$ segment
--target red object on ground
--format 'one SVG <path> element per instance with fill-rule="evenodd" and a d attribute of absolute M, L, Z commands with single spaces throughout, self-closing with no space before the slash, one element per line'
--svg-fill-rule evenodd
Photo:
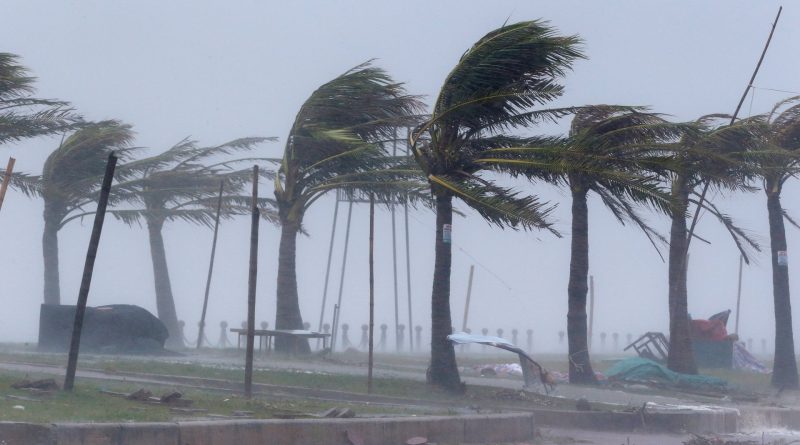
<path fill-rule="evenodd" d="M 720 319 L 714 320 L 691 320 L 691 337 L 694 339 L 717 341 L 721 341 L 726 340 L 728 334 L 724 323 Z"/>

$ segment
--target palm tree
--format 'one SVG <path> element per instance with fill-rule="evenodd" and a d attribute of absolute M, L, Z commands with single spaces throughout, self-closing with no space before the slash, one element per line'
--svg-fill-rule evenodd
<path fill-rule="evenodd" d="M 690 240 L 687 225 L 687 212 L 690 205 L 700 205 L 723 224 L 747 263 L 751 250 L 760 250 L 759 245 L 741 228 L 735 225 L 733 220 L 710 201 L 700 199 L 702 193 L 697 190 L 702 185 L 710 190 L 725 191 L 752 191 L 746 184 L 754 173 L 746 161 L 748 152 L 759 146 L 761 140 L 759 127 L 753 119 L 742 120 L 730 125 L 723 123 L 731 117 L 723 115 L 708 115 L 696 120 L 698 131 L 685 134 L 674 150 L 673 167 L 666 177 L 671 190 L 672 203 L 668 278 L 669 286 L 670 346 L 667 366 L 674 371 L 693 374 L 698 372 L 691 345 L 687 285 L 687 262 Z M 698 235 L 691 236 L 703 241 Z"/>
<path fill-rule="evenodd" d="M 765 143 L 754 155 L 754 164 L 762 180 L 767 199 L 773 278 L 773 290 L 775 317 L 775 348 L 773 370 L 771 384 L 776 387 L 793 389 L 798 387 L 798 374 L 794 348 L 788 269 L 785 259 L 787 247 L 784 220 L 799 228 L 798 224 L 790 218 L 781 205 L 781 192 L 786 181 L 800 173 L 800 95 L 780 102 L 767 114 L 760 117 L 766 127 Z"/>
<path fill-rule="evenodd" d="M 582 57 L 577 36 L 560 36 L 544 21 L 528 21 L 501 27 L 485 35 L 464 54 L 445 80 L 434 106 L 432 115 L 415 130 L 410 140 L 415 159 L 427 176 L 436 204 L 436 227 L 435 260 L 432 295 L 431 359 L 428 374 L 429 383 L 453 391 L 463 391 L 456 363 L 454 349 L 446 337 L 451 333 L 450 294 L 452 203 L 454 197 L 459 198 L 491 223 L 500 227 L 551 228 L 546 218 L 550 208 L 532 196 L 522 196 L 479 175 L 481 171 L 508 164 L 493 159 L 484 151 L 502 145 L 516 145 L 515 137 L 503 134 L 507 130 L 553 119 L 566 114 L 568 110 L 533 110 L 535 106 L 549 102 L 562 94 L 563 88 L 558 82 L 575 59 Z"/>
<path fill-rule="evenodd" d="M 572 197 L 572 229 L 567 322 L 570 383 L 597 383 L 590 361 L 587 328 L 586 304 L 589 265 L 588 216 L 587 196 L 593 191 L 621 223 L 631 222 L 640 228 L 659 251 L 656 241 L 666 243 L 666 239 L 649 226 L 638 212 L 637 207 L 649 205 L 665 213 L 670 209 L 669 195 L 659 188 L 659 179 L 654 173 L 663 171 L 670 166 L 664 154 L 664 144 L 678 139 L 686 126 L 669 123 L 658 115 L 646 112 L 642 108 L 601 105 L 583 107 L 575 113 L 568 138 L 562 140 L 538 141 L 536 146 L 501 148 L 489 150 L 491 154 L 514 162 L 513 168 L 517 170 L 526 165 L 530 166 L 524 173 L 530 180 L 544 180 L 568 187 Z"/>
<path fill-rule="evenodd" d="M 35 78 L 30 76 L 27 68 L 19 64 L 19 57 L 13 54 L 0 52 L 0 145 L 10 142 L 38 136 L 57 134 L 76 129 L 82 122 L 80 117 L 74 111 L 67 102 L 33 97 Z"/>
<path fill-rule="evenodd" d="M 380 201 L 395 193 L 395 185 L 401 189 L 409 183 L 402 175 L 413 170 L 398 164 L 399 160 L 388 157 L 381 144 L 393 138 L 397 127 L 412 125 L 416 120 L 415 115 L 421 108 L 418 98 L 407 94 L 402 84 L 394 82 L 387 73 L 367 62 L 351 69 L 315 90 L 301 107 L 290 131 L 281 165 L 275 181 L 275 194 L 281 228 L 277 285 L 276 329 L 302 329 L 303 323 L 299 306 L 296 276 L 296 239 L 306 211 L 319 197 L 331 190 L 344 190 L 348 193 L 373 192 Z M 287 338 L 277 337 L 275 350 L 286 351 L 296 348 L 307 351 L 309 345 L 305 340 L 293 346 Z"/>
<path fill-rule="evenodd" d="M 240 138 L 217 146 L 199 147 L 196 141 L 185 139 L 161 154 L 127 163 L 120 168 L 129 178 L 115 186 L 115 201 L 140 204 L 142 208 L 126 209 L 114 209 L 107 211 L 128 225 L 139 224 L 144 220 L 148 230 L 155 289 L 157 315 L 169 330 L 168 346 L 174 348 L 184 347 L 183 336 L 180 329 L 170 280 L 165 247 L 162 231 L 165 223 L 178 220 L 210 227 L 214 219 L 213 210 L 221 180 L 225 183 L 227 192 L 223 198 L 222 217 L 249 213 L 249 208 L 245 205 L 246 197 L 239 195 L 244 185 L 251 180 L 249 168 L 237 170 L 233 168 L 242 163 L 264 161 L 258 158 L 228 159 L 223 158 L 235 152 L 251 150 L 268 138 Z M 268 219 L 274 219 L 273 203 L 269 200 L 262 199 L 262 215 Z M 264 175 L 270 180 L 269 170 L 263 169 Z M 206 165 L 208 159 L 217 159 L 213 163 Z M 85 215 L 76 215 L 71 218 L 81 217 Z"/>
<path fill-rule="evenodd" d="M 39 191 L 44 201 L 44 209 L 43 216 L 45 225 L 43 235 L 44 281 L 44 304 L 60 304 L 58 233 L 76 215 L 85 214 L 85 207 L 94 203 L 102 180 L 108 155 L 113 151 L 121 161 L 127 159 L 133 150 L 130 144 L 133 138 L 131 127 L 118 121 L 111 120 L 94 123 L 89 123 L 66 138 L 57 149 L 50 154 L 45 162 L 39 182 Z"/>

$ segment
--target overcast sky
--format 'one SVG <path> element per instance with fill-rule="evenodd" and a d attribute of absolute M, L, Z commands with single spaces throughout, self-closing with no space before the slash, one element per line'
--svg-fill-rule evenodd
<path fill-rule="evenodd" d="M 578 62 L 565 81 L 566 95 L 552 105 L 614 104 L 646 105 L 677 120 L 690 120 L 713 112 L 732 113 L 757 61 L 779 4 L 771 1 L 554 2 L 534 1 L 288 1 L 138 1 L 134 2 L 5 0 L 0 5 L 0 51 L 16 53 L 37 78 L 38 96 L 68 100 L 89 120 L 116 118 L 135 126 L 138 144 L 158 153 L 188 135 L 209 145 L 244 136 L 277 136 L 281 141 L 261 146 L 263 156 L 280 156 L 288 129 L 300 105 L 316 87 L 369 58 L 430 103 L 451 67 L 472 43 L 502 23 L 544 18 L 565 34 L 580 34 L 588 60 Z M 563 239 L 547 233 L 503 231 L 490 227 L 471 211 L 454 221 L 452 304 L 454 325 L 461 327 L 469 266 L 476 265 L 469 325 L 473 328 L 534 329 L 536 349 L 555 349 L 566 320 L 566 290 L 569 261 L 569 195 L 560 189 L 516 183 L 521 188 L 560 205 L 554 215 Z M 590 199 L 590 273 L 596 277 L 596 332 L 638 333 L 668 330 L 667 268 L 640 232 L 619 226 L 594 197 Z M 39 305 L 42 301 L 41 202 L 11 191 L 0 214 L 3 254 L 0 258 L 1 341 L 36 341 Z M 131 303 L 156 311 L 147 233 L 109 218 L 104 229 L 89 304 Z M 713 244 L 692 243 L 689 278 L 689 309 L 696 319 L 735 306 L 738 253 L 724 231 L 706 214 L 697 230 Z M 247 218 L 222 224 L 209 312 L 209 337 L 216 342 L 220 320 L 237 325 L 245 318 L 249 229 Z M 179 318 L 186 320 L 190 337 L 199 318 L 212 231 L 174 222 L 164 230 Z M 788 3 L 755 85 L 760 88 L 744 102 L 742 116 L 764 112 L 779 100 L 800 91 L 800 7 Z M 303 318 L 317 326 L 334 202 L 332 197 L 318 201 L 304 220 L 310 236 L 298 241 L 298 278 Z M 771 343 L 774 330 L 769 253 L 744 270 L 740 336 Z M 434 216 L 418 210 L 410 215 L 413 318 L 428 333 L 433 257 Z M 367 321 L 367 208 L 358 204 L 354 211 L 341 318 L 355 326 Z M 62 302 L 75 302 L 92 220 L 71 223 L 60 233 Z M 390 219 L 387 211 L 380 211 L 377 228 L 377 323 L 394 324 Z M 261 230 L 257 317 L 274 325 L 276 262 L 279 230 L 266 224 Z M 713 196 L 713 200 L 759 237 L 769 252 L 765 196 L 761 193 Z M 57 139 L 40 139 L 0 147 L 0 155 L 17 157 L 17 170 L 38 174 Z M 345 211 L 341 211 L 328 296 L 330 302 L 338 292 Z M 403 249 L 398 256 L 401 322 L 408 320 Z M 783 205 L 794 215 L 800 215 L 797 183 L 786 188 Z M 789 252 L 800 250 L 800 231 L 788 228 Z M 790 274 L 796 295 L 798 263 L 790 254 Z M 668 234 L 669 224 L 663 217 L 651 216 L 651 222 Z M 404 242 L 401 212 L 397 220 L 398 246 Z M 271 184 L 263 184 L 261 193 L 271 193 Z"/>

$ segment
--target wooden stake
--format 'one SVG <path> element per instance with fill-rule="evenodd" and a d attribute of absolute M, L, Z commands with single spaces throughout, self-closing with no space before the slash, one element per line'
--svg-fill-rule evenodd
<path fill-rule="evenodd" d="M 64 390 L 69 392 L 73 390 L 79 352 L 81 334 L 94 265 L 98 248 L 116 163 L 118 158 L 112 152 L 108 158 L 104 177 L 102 183 L 93 227 L 87 252 L 83 274 L 77 302 L 64 385 Z"/>
<path fill-rule="evenodd" d="M 474 265 L 471 265 L 470 268 L 468 281 L 468 285 L 465 304 L 464 314 L 462 326 L 462 331 L 466 333 L 467 326 L 469 309 L 471 297 L 471 292 L 473 280 L 474 269 Z"/>
<path fill-rule="evenodd" d="M 589 277 L 589 312 L 588 331 L 589 343 L 588 345 L 590 349 L 592 344 L 593 338 L 593 328 L 594 306 L 594 280 L 592 274 Z"/>
<path fill-rule="evenodd" d="M 373 372 L 374 356 L 373 358 L 374 344 L 373 336 L 374 330 L 374 218 L 374 194 L 370 194 L 370 207 L 369 230 L 369 296 L 370 300 L 369 305 L 369 346 L 368 369 L 368 374 L 367 387 L 368 393 L 372 393 L 373 381 Z"/>
<path fill-rule="evenodd" d="M 200 323 L 199 324 L 199 330 L 196 344 L 197 349 L 201 348 L 203 337 L 204 339 L 204 328 L 211 281 L 214 263 L 216 247 L 218 235 L 218 231 L 224 187 L 224 181 L 220 182 L 218 201 L 216 212 L 211 254 L 208 272 Z"/>
<path fill-rule="evenodd" d="M 15 162 L 15 158 L 10 157 L 8 163 L 3 180 L 2 185 L 0 188 L 0 208 L 2 208 L 3 201 L 11 179 Z"/>
<path fill-rule="evenodd" d="M 252 384 L 254 341 L 257 270 L 258 238 L 260 215 L 258 204 L 258 167 L 256 164 L 253 168 L 252 205 L 249 270 L 248 297 L 247 336 L 247 342 L 245 372 L 245 394 L 247 398 L 252 398 Z"/>

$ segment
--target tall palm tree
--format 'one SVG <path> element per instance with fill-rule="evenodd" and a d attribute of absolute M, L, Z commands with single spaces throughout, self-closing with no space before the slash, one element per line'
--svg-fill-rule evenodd
<path fill-rule="evenodd" d="M 785 182 L 800 173 L 800 95 L 782 101 L 775 105 L 771 112 L 761 117 L 765 126 L 765 143 L 753 156 L 754 163 L 761 178 L 767 199 L 773 278 L 773 289 L 775 320 L 775 348 L 773 370 L 771 384 L 776 387 L 793 389 L 798 387 L 798 374 L 794 348 L 788 268 L 788 262 L 784 262 L 787 248 L 784 220 L 799 228 L 798 224 L 786 213 L 781 204 L 781 195 Z"/>
<path fill-rule="evenodd" d="M 572 122 L 569 136 L 563 140 L 537 141 L 540 145 L 492 149 L 487 152 L 513 163 L 512 175 L 527 164 L 526 176 L 533 180 L 545 180 L 568 188 L 572 198 L 572 227 L 567 320 L 569 376 L 571 383 L 597 383 L 590 361 L 587 327 L 586 303 L 589 265 L 588 214 L 587 197 L 593 192 L 622 224 L 630 222 L 640 228 L 658 250 L 657 240 L 666 243 L 665 238 L 649 226 L 637 209 L 642 206 L 651 206 L 666 214 L 670 208 L 669 194 L 661 190 L 659 178 L 656 173 L 665 171 L 670 165 L 665 153 L 665 144 L 676 141 L 685 129 L 684 125 L 670 123 L 657 114 L 649 113 L 643 108 L 602 105 L 585 106 L 576 112 Z"/>
<path fill-rule="evenodd" d="M 670 187 L 672 204 L 668 277 L 669 287 L 670 346 L 667 366 L 674 371 L 693 374 L 698 372 L 691 344 L 688 305 L 687 277 L 689 238 L 687 215 L 690 205 L 700 205 L 724 226 L 747 263 L 753 250 L 760 250 L 758 243 L 715 205 L 708 200 L 700 200 L 702 193 L 698 189 L 702 187 L 718 191 L 753 191 L 747 184 L 754 172 L 747 162 L 747 153 L 761 145 L 760 127 L 753 119 L 745 119 L 728 126 L 729 115 L 707 115 L 695 121 L 699 131 L 685 134 L 674 150 L 673 167 L 665 178 Z M 694 234 L 693 238 L 703 241 L 701 237 Z"/>
<path fill-rule="evenodd" d="M 415 115 L 422 109 L 418 98 L 407 94 L 402 84 L 394 82 L 387 73 L 367 62 L 351 69 L 315 90 L 301 107 L 291 128 L 280 168 L 275 181 L 275 194 L 281 228 L 277 285 L 277 304 L 275 325 L 277 329 L 302 329 L 303 323 L 300 311 L 296 277 L 296 239 L 306 211 L 319 197 L 331 190 L 344 190 L 348 193 L 373 192 L 379 200 L 393 194 L 395 185 L 401 188 L 410 182 L 402 177 L 410 169 L 398 164 L 399 160 L 388 157 L 381 144 L 393 138 L 397 127 L 412 125 L 417 121 Z M 287 351 L 291 349 L 309 350 L 306 340 L 292 345 L 288 339 L 279 336 L 276 340 L 276 350 Z"/>
<path fill-rule="evenodd" d="M 44 201 L 44 209 L 43 216 L 45 224 L 42 241 L 44 265 L 44 303 L 49 304 L 60 304 L 58 240 L 58 232 L 71 220 L 73 215 L 86 213 L 86 206 L 91 206 L 96 200 L 109 153 L 114 151 L 121 160 L 129 159 L 133 149 L 130 145 L 133 138 L 131 127 L 118 121 L 111 120 L 87 124 L 67 137 L 56 150 L 49 155 L 45 162 L 38 189 Z M 122 173 L 116 173 L 119 178 Z"/>
<path fill-rule="evenodd" d="M 81 119 L 67 103 L 63 101 L 37 98 L 33 96 L 35 90 L 34 86 L 35 78 L 29 75 L 28 69 L 19 63 L 19 57 L 13 54 L 0 52 L 0 145 L 10 142 L 38 136 L 57 134 L 73 130 L 81 124 Z"/>
<path fill-rule="evenodd" d="M 467 50 L 445 80 L 434 105 L 432 115 L 415 130 L 410 140 L 415 159 L 427 176 L 436 202 L 436 224 L 435 263 L 432 294 L 431 360 L 428 375 L 428 382 L 454 392 L 463 390 L 456 363 L 454 349 L 446 337 L 451 333 L 450 294 L 451 251 L 450 231 L 452 227 L 453 198 L 459 198 L 492 224 L 502 227 L 551 228 L 546 218 L 550 208 L 532 196 L 523 196 L 480 175 L 481 171 L 497 167 L 497 162 L 484 152 L 499 145 L 515 145 L 514 137 L 504 134 L 507 130 L 557 118 L 569 110 L 542 110 L 533 108 L 559 97 L 564 89 L 558 82 L 575 59 L 582 57 L 577 36 L 560 36 L 544 21 L 528 21 L 505 26 L 488 33 Z"/>
<path fill-rule="evenodd" d="M 251 150 L 268 138 L 239 138 L 220 145 L 206 147 L 198 146 L 196 141 L 185 139 L 162 153 L 123 164 L 120 168 L 128 178 L 116 185 L 114 191 L 115 201 L 135 204 L 139 208 L 127 209 L 115 208 L 107 211 L 129 225 L 145 223 L 148 231 L 154 280 L 157 314 L 169 331 L 168 347 L 179 348 L 184 346 L 175 306 L 167 262 L 166 250 L 162 233 L 165 223 L 177 220 L 211 227 L 214 216 L 213 212 L 221 180 L 225 185 L 221 217 L 226 218 L 239 214 L 249 213 L 249 207 L 245 206 L 246 197 L 240 195 L 245 184 L 251 180 L 250 169 L 235 169 L 240 164 L 264 161 L 258 158 L 230 159 L 229 155 L 238 152 Z M 262 199 L 262 215 L 268 219 L 274 219 L 272 200 Z M 262 169 L 266 178 L 271 179 L 267 169 Z M 78 213 L 69 219 L 86 216 Z"/>

